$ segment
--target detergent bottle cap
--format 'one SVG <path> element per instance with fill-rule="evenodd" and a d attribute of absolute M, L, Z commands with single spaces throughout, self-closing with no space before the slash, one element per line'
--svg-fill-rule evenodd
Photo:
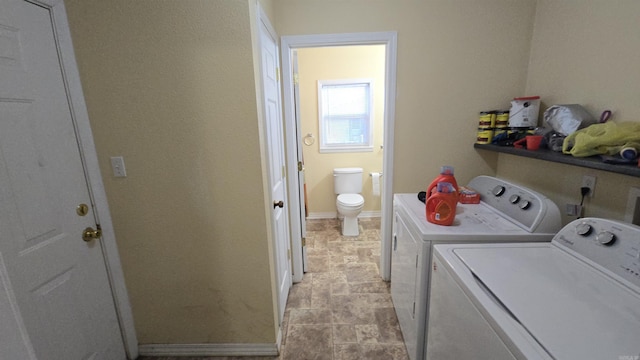
<path fill-rule="evenodd" d="M 441 172 L 439 172 L 443 175 L 454 175 L 454 169 L 452 166 L 448 166 L 446 165 L 441 167 Z"/>
<path fill-rule="evenodd" d="M 438 183 L 437 184 L 437 192 L 444 193 L 450 193 L 454 192 L 454 189 L 452 184 L 448 182 L 440 182 Z"/>

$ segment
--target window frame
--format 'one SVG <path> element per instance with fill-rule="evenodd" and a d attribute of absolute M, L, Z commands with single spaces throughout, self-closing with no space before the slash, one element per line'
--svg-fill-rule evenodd
<path fill-rule="evenodd" d="M 325 153 L 356 152 L 373 152 L 373 127 L 374 123 L 373 104 L 373 79 L 369 78 L 362 78 L 358 79 L 346 79 L 318 80 L 318 116 L 319 138 L 319 153 Z M 356 145 L 343 144 L 327 144 L 327 138 L 328 127 L 323 110 L 323 86 L 337 86 L 344 85 L 344 86 L 365 84 L 368 86 L 368 122 L 364 142 Z"/>

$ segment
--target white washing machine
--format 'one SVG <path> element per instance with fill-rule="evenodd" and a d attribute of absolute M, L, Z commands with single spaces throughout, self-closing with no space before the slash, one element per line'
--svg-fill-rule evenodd
<path fill-rule="evenodd" d="M 432 276 L 427 358 L 436 360 L 459 359 L 491 359 L 624 360 L 640 360 L 640 227 L 615 221 L 594 218 L 578 219 L 567 225 L 548 243 L 436 245 L 434 252 L 434 269 Z"/>
<path fill-rule="evenodd" d="M 411 360 L 420 360 L 425 358 L 424 350 L 427 337 L 427 322 L 432 246 L 439 243 L 533 242 L 549 242 L 561 227 L 561 219 L 558 207 L 548 198 L 534 191 L 498 178 L 486 176 L 478 176 L 467 185 L 481 194 L 481 204 L 457 204 L 455 223 L 450 226 L 441 226 L 427 222 L 425 204 L 418 199 L 417 194 L 394 194 L 394 234 L 392 248 L 391 283 L 391 295 L 407 349 Z"/>

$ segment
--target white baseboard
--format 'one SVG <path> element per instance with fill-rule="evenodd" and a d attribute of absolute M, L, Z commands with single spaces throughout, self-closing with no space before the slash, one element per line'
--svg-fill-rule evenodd
<path fill-rule="evenodd" d="M 379 210 L 377 211 L 364 211 L 359 214 L 358 218 L 372 218 L 381 217 L 381 211 Z"/>
<path fill-rule="evenodd" d="M 309 215 L 305 218 L 310 220 L 317 219 L 328 219 L 337 218 L 337 212 L 318 212 L 316 213 L 309 213 Z"/>
<path fill-rule="evenodd" d="M 145 344 L 139 345 L 138 349 L 141 356 L 241 356 L 278 356 L 282 338 L 282 327 L 278 331 L 276 344 Z"/>
<path fill-rule="evenodd" d="M 337 212 L 319 212 L 315 213 L 310 213 L 308 214 L 310 215 L 305 218 L 311 220 L 316 219 L 333 219 L 337 218 Z M 381 217 L 381 211 L 364 211 L 359 214 L 358 218 L 366 218 Z"/>
<path fill-rule="evenodd" d="M 279 352 L 278 348 L 278 344 L 141 344 L 139 347 L 139 354 L 143 356 L 277 356 Z"/>

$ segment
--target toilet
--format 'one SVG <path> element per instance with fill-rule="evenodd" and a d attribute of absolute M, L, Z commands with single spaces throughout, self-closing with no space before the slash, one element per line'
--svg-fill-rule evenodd
<path fill-rule="evenodd" d="M 358 222 L 357 218 L 364 206 L 364 199 L 360 193 L 362 192 L 362 178 L 363 168 L 336 168 L 333 170 L 334 182 L 334 191 L 337 195 L 336 204 L 338 216 L 341 220 L 341 225 L 342 235 L 347 236 L 359 236 L 359 231 Z"/>

